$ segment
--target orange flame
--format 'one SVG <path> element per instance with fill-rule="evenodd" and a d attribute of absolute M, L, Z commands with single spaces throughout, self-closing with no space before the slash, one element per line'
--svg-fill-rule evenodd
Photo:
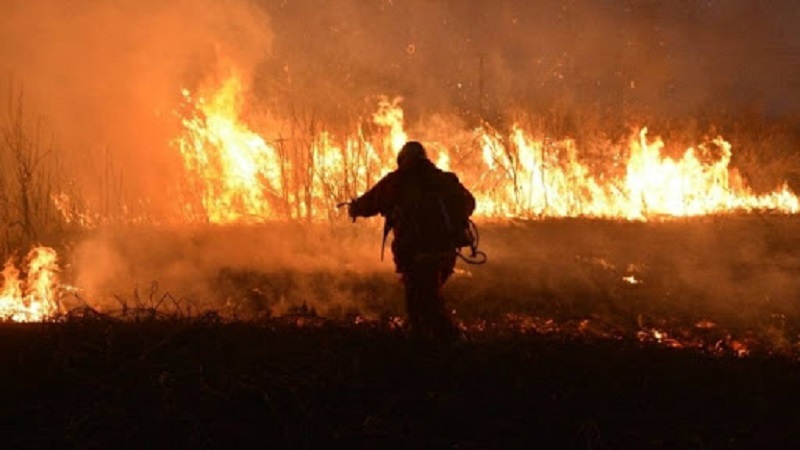
<path fill-rule="evenodd" d="M 480 212 L 492 216 L 518 216 L 593 217 L 641 219 L 663 216 L 693 216 L 733 211 L 772 210 L 787 213 L 797 213 L 800 208 L 797 197 L 784 185 L 766 195 L 755 195 L 729 166 L 732 153 L 730 144 L 721 137 L 686 151 L 681 159 L 676 161 L 661 155 L 665 144 L 659 139 L 648 141 L 646 127 L 629 140 L 625 177 L 606 176 L 602 181 L 578 160 L 574 141 L 568 139 L 548 144 L 533 140 L 516 125 L 507 141 L 494 131 L 478 130 L 484 158 L 488 170 L 483 179 L 493 179 L 495 188 L 487 192 L 478 192 Z M 702 153 L 709 162 L 700 162 L 697 153 Z"/>
<path fill-rule="evenodd" d="M 663 156 L 665 145 L 661 139 L 649 140 L 646 127 L 633 134 L 626 146 L 599 149 L 610 156 L 604 167 L 594 167 L 582 161 L 575 141 L 568 139 L 558 141 L 534 139 L 531 133 L 514 124 L 507 136 L 487 126 L 474 130 L 474 144 L 464 146 L 462 142 L 424 142 L 439 152 L 431 157 L 444 169 L 456 171 L 472 190 L 478 201 L 477 215 L 488 217 L 593 217 L 644 220 L 659 217 L 680 217 L 739 211 L 768 210 L 793 214 L 800 210 L 799 198 L 784 185 L 765 195 L 756 195 L 730 166 L 732 147 L 720 136 L 686 150 L 678 160 Z M 308 151 L 291 154 L 277 150 L 240 120 L 240 107 L 243 85 L 236 73 L 206 96 L 193 99 L 187 90 L 183 93 L 193 112 L 182 120 L 184 133 L 176 140 L 202 211 L 190 203 L 187 209 L 190 216 L 200 214 L 215 223 L 263 221 L 283 217 L 330 218 L 336 203 L 361 193 L 394 168 L 396 154 L 408 139 L 399 98 L 381 97 L 371 118 L 378 130 L 376 136 L 365 137 L 360 126 L 354 134 L 340 141 L 324 130 L 311 137 Z"/>
<path fill-rule="evenodd" d="M 0 318 L 17 322 L 27 322 L 42 321 L 52 317 L 59 311 L 58 292 L 58 274 L 57 254 L 52 248 L 44 247 L 36 247 L 29 252 L 25 259 L 27 270 L 27 279 L 21 279 L 21 274 L 11 260 L 7 261 L 2 272 L 3 283 L 0 292 Z"/>
<path fill-rule="evenodd" d="M 196 205 L 190 204 L 186 205 L 189 214 L 203 214 L 212 223 L 255 222 L 274 214 L 269 197 L 276 194 L 280 181 L 280 163 L 276 150 L 260 136 L 249 129 L 240 119 L 242 82 L 238 76 L 231 76 L 209 98 L 201 97 L 194 101 L 187 90 L 182 91 L 186 102 L 193 108 L 189 116 L 181 119 L 186 134 L 174 142 L 183 156 L 185 165 L 189 172 L 194 175 L 190 181 L 199 200 L 202 211 L 195 211 Z"/>
<path fill-rule="evenodd" d="M 382 97 L 379 101 L 378 106 L 378 110 L 373 116 L 374 123 L 388 128 L 388 134 L 383 141 L 390 146 L 396 156 L 408 139 L 404 129 L 404 114 L 399 105 L 402 100 L 402 97 L 396 97 L 390 103 L 387 97 Z"/>
<path fill-rule="evenodd" d="M 202 218 L 212 223 L 251 223 L 286 217 L 320 218 L 330 214 L 338 202 L 364 191 L 382 175 L 392 170 L 396 154 L 407 139 L 403 126 L 403 111 L 397 106 L 402 99 L 381 99 L 373 120 L 386 134 L 379 145 L 367 141 L 360 130 L 340 144 L 325 130 L 310 139 L 310 148 L 293 153 L 293 158 L 287 158 L 282 148 L 273 146 L 247 126 L 240 116 L 244 86 L 240 78 L 234 74 L 208 95 L 195 98 L 185 89 L 183 95 L 191 113 L 182 118 L 183 132 L 173 143 L 181 152 L 188 177 L 189 197 L 195 200 L 185 203 L 185 215 L 190 219 Z"/>

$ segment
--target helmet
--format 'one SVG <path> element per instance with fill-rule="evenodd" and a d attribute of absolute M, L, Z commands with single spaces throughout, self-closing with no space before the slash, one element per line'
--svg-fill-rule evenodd
<path fill-rule="evenodd" d="M 397 156 L 397 165 L 400 167 L 413 161 L 421 159 L 427 159 L 427 154 L 422 144 L 416 141 L 408 141 L 401 149 Z"/>

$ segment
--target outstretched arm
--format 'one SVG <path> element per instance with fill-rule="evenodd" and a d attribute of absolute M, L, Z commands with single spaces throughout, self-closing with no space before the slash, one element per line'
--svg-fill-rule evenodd
<path fill-rule="evenodd" d="M 368 191 L 358 198 L 351 202 L 348 209 L 348 213 L 351 218 L 362 217 L 370 217 L 380 213 L 386 215 L 392 208 L 395 202 L 396 194 L 396 176 L 394 172 L 387 175 Z"/>

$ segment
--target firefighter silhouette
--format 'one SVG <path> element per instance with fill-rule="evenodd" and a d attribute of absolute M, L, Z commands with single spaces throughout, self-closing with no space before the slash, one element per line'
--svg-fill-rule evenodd
<path fill-rule="evenodd" d="M 454 173 L 440 170 L 428 159 L 425 149 L 418 141 L 408 141 L 397 155 L 397 169 L 388 174 L 364 194 L 350 203 L 348 213 L 351 218 L 368 217 L 380 214 L 386 218 L 385 234 L 391 229 L 393 236 L 391 247 L 395 266 L 404 287 L 409 328 L 413 335 L 429 337 L 454 337 L 459 333 L 445 307 L 441 289 L 454 270 L 459 243 L 459 233 L 463 237 L 464 227 L 475 208 L 475 198 L 461 183 Z"/>

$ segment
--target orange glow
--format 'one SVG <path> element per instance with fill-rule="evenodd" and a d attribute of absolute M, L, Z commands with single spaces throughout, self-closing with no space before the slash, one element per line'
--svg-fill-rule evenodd
<path fill-rule="evenodd" d="M 52 248 L 44 247 L 36 247 L 29 252 L 25 259 L 25 264 L 27 268 L 26 277 L 21 277 L 21 273 L 11 260 L 7 261 L 2 272 L 3 283 L 0 292 L 0 319 L 18 322 L 27 322 L 42 321 L 52 317 L 59 311 L 58 292 L 58 274 L 57 254 Z"/>
<path fill-rule="evenodd" d="M 372 121 L 385 133 L 380 142 L 373 143 L 367 140 L 360 129 L 342 141 L 335 140 L 331 134 L 324 130 L 309 138 L 308 147 L 299 149 L 291 143 L 283 147 L 270 144 L 246 125 L 241 116 L 241 104 L 245 86 L 236 73 L 210 92 L 194 97 L 187 89 L 182 92 L 190 113 L 181 119 L 184 132 L 172 142 L 181 151 L 187 176 L 187 196 L 190 200 L 184 206 L 184 217 L 190 220 L 200 219 L 213 223 L 254 223 L 286 218 L 328 218 L 338 202 L 357 196 L 368 188 L 384 174 L 393 169 L 397 153 L 407 139 L 403 126 L 403 112 L 398 106 L 400 99 L 381 99 Z"/>
<path fill-rule="evenodd" d="M 532 132 L 514 124 L 507 134 L 486 126 L 474 130 L 472 142 L 425 142 L 432 160 L 444 169 L 455 171 L 474 193 L 478 202 L 476 215 L 486 217 L 540 218 L 545 217 L 589 217 L 634 220 L 693 216 L 740 211 L 764 210 L 795 214 L 800 208 L 797 196 L 784 185 L 767 194 L 756 195 L 730 166 L 732 146 L 720 136 L 686 149 L 678 160 L 664 156 L 665 143 L 659 138 L 649 138 L 647 127 L 632 133 L 626 145 L 607 144 L 607 148 L 579 149 L 573 139 L 554 140 L 536 139 Z M 213 223 L 254 222 L 285 218 L 330 219 L 335 204 L 361 194 L 395 166 L 396 154 L 409 137 L 405 130 L 401 98 L 380 97 L 371 120 L 375 135 L 365 136 L 360 125 L 352 135 L 338 138 L 323 130 L 310 137 L 305 151 L 282 152 L 246 125 L 240 116 L 244 85 L 236 73 L 198 98 L 184 91 L 191 113 L 182 119 L 184 131 L 175 141 L 183 156 L 193 196 L 201 201 L 186 204 L 187 218 L 202 217 Z M 592 166 L 580 158 L 587 151 L 605 156 L 605 167 Z"/>
<path fill-rule="evenodd" d="M 384 139 L 384 143 L 389 145 L 396 155 L 408 139 L 407 135 L 404 130 L 404 114 L 399 105 L 402 100 L 399 96 L 389 102 L 387 97 L 382 97 L 378 104 L 378 110 L 373 116 L 373 120 L 375 124 L 388 128 L 388 133 Z"/>
<path fill-rule="evenodd" d="M 786 213 L 798 213 L 798 198 L 784 185 L 765 195 L 755 195 L 729 166 L 732 153 L 730 144 L 721 137 L 687 150 L 678 161 L 661 155 L 665 144 L 661 139 L 648 140 L 646 127 L 630 138 L 628 148 L 621 152 L 628 155 L 624 176 L 600 178 L 578 160 L 574 141 L 568 139 L 546 145 L 533 139 L 516 125 L 507 140 L 492 130 L 478 130 L 488 177 L 494 177 L 495 191 L 477 192 L 480 213 L 490 216 L 530 217 L 543 216 L 566 217 L 593 217 L 635 219 L 694 216 L 737 211 L 770 210 Z M 709 162 L 702 162 L 696 155 L 701 151 Z"/>
<path fill-rule="evenodd" d="M 280 182 L 280 162 L 276 150 L 260 136 L 249 129 L 240 119 L 243 85 L 241 79 L 234 74 L 230 77 L 211 95 L 194 99 L 188 91 L 183 91 L 184 99 L 191 108 L 191 114 L 181 119 L 185 132 L 175 143 L 183 156 L 186 169 L 191 175 L 189 181 L 191 193 L 199 202 L 185 205 L 189 216 L 198 215 L 213 223 L 256 222 L 275 214 L 269 198 L 276 195 Z"/>

